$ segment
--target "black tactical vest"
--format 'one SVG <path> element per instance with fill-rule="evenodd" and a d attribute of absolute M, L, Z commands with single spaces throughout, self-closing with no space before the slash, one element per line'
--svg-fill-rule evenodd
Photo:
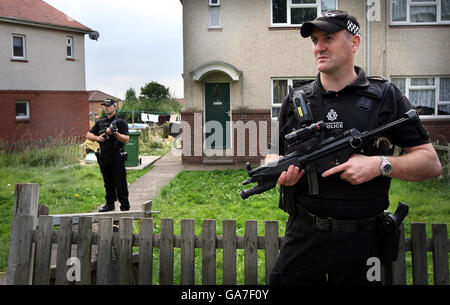
<path fill-rule="evenodd" d="M 307 186 L 306 177 L 302 178 L 295 187 L 283 187 L 280 198 L 280 209 L 292 209 L 292 203 L 283 202 L 283 200 L 296 200 L 296 204 L 300 204 L 310 212 L 317 215 L 340 218 L 350 218 L 355 219 L 371 217 L 383 211 L 389 206 L 388 195 L 390 183 L 390 178 L 380 176 L 366 183 L 355 186 L 340 178 L 340 173 L 324 178 L 318 175 L 319 189 L 319 195 L 309 195 Z M 390 83 L 384 79 L 376 78 L 368 78 L 369 82 L 368 86 L 353 87 L 349 86 L 338 92 L 324 92 L 317 80 L 297 85 L 293 90 L 303 90 L 305 93 L 316 121 L 323 120 L 328 128 L 323 134 L 323 139 L 332 136 L 354 127 L 361 132 L 373 129 L 387 123 L 381 114 L 385 96 Z M 385 141 L 377 147 L 372 143 L 364 148 L 363 155 L 390 155 L 394 151 L 385 144 L 391 142 L 388 134 Z M 280 128 L 280 139 L 287 133 L 298 128 L 292 110 Z M 289 153 L 285 146 L 284 153 Z M 281 139 L 280 145 L 285 144 Z"/>

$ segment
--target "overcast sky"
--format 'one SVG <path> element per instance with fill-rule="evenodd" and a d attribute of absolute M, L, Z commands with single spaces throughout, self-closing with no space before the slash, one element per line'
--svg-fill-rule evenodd
<path fill-rule="evenodd" d="M 85 36 L 86 68 L 86 90 L 99 90 L 121 99 L 125 97 L 126 90 L 131 87 L 139 95 L 141 87 L 150 82 L 155 81 L 169 88 L 172 95 L 179 98 L 183 97 L 182 62 L 182 6 L 179 0 L 44 0 L 49 4 L 86 26 L 100 33 L 100 38 L 96 41 Z"/>

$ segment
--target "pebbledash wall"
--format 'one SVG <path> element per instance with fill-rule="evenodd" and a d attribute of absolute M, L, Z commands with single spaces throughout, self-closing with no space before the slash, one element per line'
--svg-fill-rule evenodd
<path fill-rule="evenodd" d="M 2 124 L 0 131 L 0 139 L 10 142 L 17 142 L 23 140 L 29 140 L 44 139 L 50 137 L 56 138 L 61 137 L 84 136 L 89 128 L 89 120 L 88 116 L 89 112 L 88 93 L 85 91 L 52 91 L 30 90 L 0 90 L 0 120 Z M 16 101 L 28 101 L 29 105 L 30 119 L 16 119 Z"/>

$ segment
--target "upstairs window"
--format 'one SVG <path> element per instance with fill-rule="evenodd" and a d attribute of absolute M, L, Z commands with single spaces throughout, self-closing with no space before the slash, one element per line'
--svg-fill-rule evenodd
<path fill-rule="evenodd" d="M 411 25 L 444 24 L 450 24 L 450 0 L 392 0 L 390 9 L 391 11 L 391 25 Z"/>
<path fill-rule="evenodd" d="M 16 119 L 19 120 L 30 119 L 29 101 L 17 101 L 16 104 Z"/>
<path fill-rule="evenodd" d="M 12 35 L 12 58 L 15 59 L 23 59 L 23 61 L 26 57 L 25 48 L 25 36 L 23 35 Z"/>
<path fill-rule="evenodd" d="M 220 7 L 216 6 L 212 6 L 211 8 L 210 6 L 210 28 L 219 28 L 220 26 Z"/>
<path fill-rule="evenodd" d="M 66 40 L 66 57 L 69 58 L 73 58 L 73 37 L 67 37 Z"/>
<path fill-rule="evenodd" d="M 271 25 L 276 26 L 282 25 L 283 26 L 287 26 L 291 25 L 296 26 L 300 25 L 305 22 L 310 21 L 321 15 L 323 13 L 328 11 L 337 9 L 337 0 L 271 0 Z"/>

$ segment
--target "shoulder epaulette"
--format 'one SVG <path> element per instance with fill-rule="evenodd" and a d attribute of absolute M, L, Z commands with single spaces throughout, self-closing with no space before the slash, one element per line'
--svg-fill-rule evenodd
<path fill-rule="evenodd" d="M 387 82 L 388 81 L 385 77 L 381 76 L 371 76 L 367 77 L 368 80 L 372 80 L 379 81 Z"/>
<path fill-rule="evenodd" d="M 298 89 L 300 87 L 310 83 L 314 81 L 316 79 L 310 79 L 308 80 L 300 80 L 295 83 L 293 87 L 295 88 L 293 89 Z"/>

